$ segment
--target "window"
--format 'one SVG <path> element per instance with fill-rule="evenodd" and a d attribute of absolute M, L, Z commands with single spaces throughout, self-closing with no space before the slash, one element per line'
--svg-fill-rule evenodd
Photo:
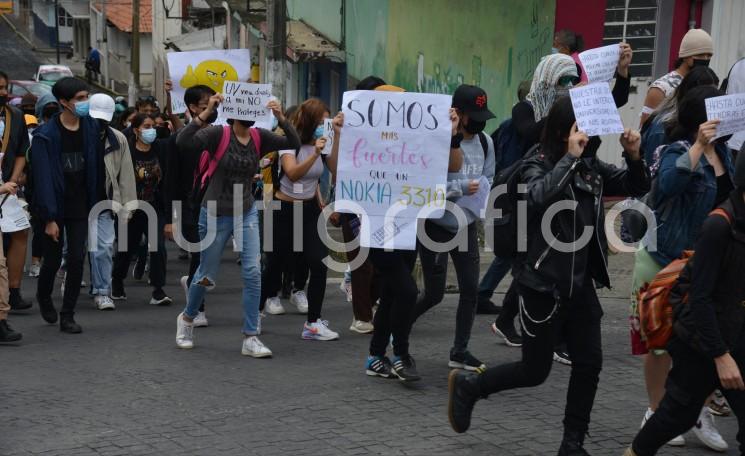
<path fill-rule="evenodd" d="M 58 6 L 57 11 L 57 20 L 60 27 L 66 27 L 64 26 L 73 27 L 73 17 L 68 14 L 64 8 Z"/>
<path fill-rule="evenodd" d="M 631 67 L 632 74 L 637 77 L 652 77 L 655 55 L 656 31 L 658 8 L 657 0 L 607 0 L 606 7 L 606 14 L 604 30 L 604 45 L 614 44 L 625 40 L 633 49 L 634 55 Z"/>

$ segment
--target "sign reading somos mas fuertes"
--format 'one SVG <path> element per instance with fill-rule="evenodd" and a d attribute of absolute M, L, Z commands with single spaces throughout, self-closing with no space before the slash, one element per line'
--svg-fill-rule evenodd
<path fill-rule="evenodd" d="M 440 217 L 445 204 L 451 133 L 449 114 L 452 97 L 447 95 L 374 91 L 351 91 L 344 93 L 343 102 L 344 124 L 340 133 L 339 154 L 337 169 L 336 201 L 351 201 L 361 206 L 369 216 L 384 215 L 393 206 L 398 206 L 397 218 Z M 435 209 L 424 214 L 418 214 L 422 208 Z"/>

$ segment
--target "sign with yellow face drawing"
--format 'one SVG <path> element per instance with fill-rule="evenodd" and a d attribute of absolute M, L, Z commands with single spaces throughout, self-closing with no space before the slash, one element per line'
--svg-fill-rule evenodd
<path fill-rule="evenodd" d="M 222 92 L 225 81 L 249 81 L 251 68 L 250 53 L 249 49 L 232 49 L 230 50 L 219 50 L 184 52 L 172 52 L 167 54 L 170 78 L 173 85 L 171 96 L 172 100 L 172 109 L 174 113 L 182 113 L 186 111 L 186 106 L 183 98 L 186 89 L 198 85 L 208 86 L 218 93 Z"/>

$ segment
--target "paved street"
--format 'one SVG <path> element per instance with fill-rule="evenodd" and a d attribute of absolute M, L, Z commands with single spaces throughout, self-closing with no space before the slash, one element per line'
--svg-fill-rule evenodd
<path fill-rule="evenodd" d="M 41 59 L 30 50 L 27 43 L 20 39 L 4 21 L 0 20 L 0 47 L 0 69 L 8 74 L 11 79 L 26 80 L 32 79 L 32 75 L 37 71 Z"/>
<path fill-rule="evenodd" d="M 240 356 L 239 270 L 230 254 L 226 253 L 217 290 L 209 295 L 208 311 L 211 327 L 196 329 L 196 349 L 180 352 L 174 345 L 175 319 L 184 301 L 176 282 L 188 264 L 174 259 L 169 263 L 168 290 L 177 301 L 171 308 L 155 308 L 146 304 L 150 291 L 145 284 L 128 283 L 129 300 L 110 313 L 95 311 L 87 295 L 80 299 L 78 320 L 84 327 L 83 335 L 62 335 L 56 326 L 45 326 L 37 312 L 12 316 L 13 325 L 25 333 L 22 345 L 0 348 L 2 362 L 0 454 L 5 455 L 298 455 L 453 455 L 554 455 L 561 437 L 560 426 L 569 369 L 557 364 L 547 383 L 536 389 L 499 394 L 477 405 L 471 432 L 458 436 L 450 430 L 445 413 L 448 350 L 451 342 L 456 296 L 450 294 L 444 303 L 423 317 L 413 332 L 413 352 L 424 379 L 409 387 L 395 381 L 365 377 L 363 364 L 369 338 L 348 332 L 351 310 L 341 295 L 336 279 L 330 279 L 323 316 L 343 335 L 339 342 L 310 342 L 299 339 L 303 317 L 295 314 L 265 318 L 263 340 L 275 353 L 274 359 L 257 360 Z M 603 295 L 605 363 L 587 449 L 594 455 L 620 455 L 640 423 L 645 404 L 639 360 L 628 355 L 626 287 L 629 281 L 630 256 L 611 256 L 613 276 L 619 287 Z M 496 343 L 487 329 L 491 318 L 479 315 L 473 332 L 472 351 L 491 365 L 518 357 L 519 352 Z M 661 455 L 699 455 L 708 453 L 691 434 L 688 449 L 661 451 Z M 724 436 L 733 445 L 736 428 L 734 417 L 718 420 Z M 35 279 L 24 279 L 24 296 L 32 297 Z"/>

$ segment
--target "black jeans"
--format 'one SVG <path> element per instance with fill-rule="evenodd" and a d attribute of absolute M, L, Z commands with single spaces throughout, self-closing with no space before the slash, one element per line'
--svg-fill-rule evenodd
<path fill-rule="evenodd" d="M 307 295 L 308 299 L 308 312 L 307 321 L 312 323 L 320 318 L 326 287 L 327 267 L 322 261 L 328 254 L 328 250 L 318 234 L 317 224 L 321 211 L 315 199 L 298 203 L 282 201 L 280 210 L 273 213 L 272 238 L 272 251 L 267 253 L 266 273 L 262 275 L 262 302 L 268 297 L 276 297 L 282 286 L 282 271 L 287 263 L 295 265 L 294 274 L 295 285 L 304 284 L 306 275 L 303 268 L 307 268 L 310 272 Z M 293 232 L 302 231 L 302 251 L 294 251 L 293 244 Z M 302 204 L 302 219 L 298 223 L 297 229 L 294 225 L 294 204 Z M 269 239 L 264 239 L 265 251 L 268 247 Z"/>
<path fill-rule="evenodd" d="M 190 224 L 192 223 L 183 225 L 182 232 L 184 240 L 185 240 L 191 243 L 197 243 L 201 241 L 198 230 L 198 225 Z M 187 282 L 187 286 L 190 286 L 200 262 L 200 250 L 195 252 L 190 252 L 190 259 Z M 199 311 L 204 312 L 205 308 L 204 299 L 200 306 Z"/>
<path fill-rule="evenodd" d="M 31 223 L 32 227 L 33 235 L 31 243 L 31 256 L 37 258 L 42 258 L 44 255 L 44 249 L 46 241 L 45 237 L 45 224 L 37 217 L 33 217 Z"/>
<path fill-rule="evenodd" d="M 459 300 L 456 315 L 455 335 L 451 355 L 462 355 L 466 352 L 476 312 L 479 274 L 479 250 L 476 223 L 471 223 L 465 231 L 467 238 L 467 251 L 461 251 L 457 246 L 448 252 L 434 252 L 426 247 L 422 243 L 418 243 L 418 249 L 422 267 L 424 280 L 424 291 L 419 295 L 413 314 L 413 322 L 428 310 L 441 302 L 444 296 L 447 276 L 448 260 L 448 253 L 452 259 L 456 272 L 459 289 Z M 425 223 L 425 229 L 431 240 L 440 243 L 449 242 L 455 235 L 428 219 Z"/>
<path fill-rule="evenodd" d="M 721 385 L 714 361 L 697 352 L 682 341 L 673 336 L 667 348 L 673 360 L 673 366 L 667 378 L 665 394 L 657 410 L 637 435 L 633 442 L 633 448 L 638 456 L 652 456 L 671 439 L 686 432 L 696 424 L 701 410 L 710 394 L 717 388 L 722 391 L 738 420 L 739 428 L 737 438 L 741 454 L 745 454 L 745 391 L 725 390 Z M 731 353 L 741 372 L 745 372 L 745 350 L 738 348 Z"/>
<path fill-rule="evenodd" d="M 502 310 L 497 317 L 495 322 L 498 326 L 504 324 L 508 324 L 514 326 L 514 320 L 519 312 L 519 298 L 517 281 L 513 280 L 508 290 L 503 299 L 502 306 Z"/>
<path fill-rule="evenodd" d="M 517 388 L 538 386 L 546 380 L 552 368 L 556 326 L 560 327 L 568 344 L 568 348 L 572 363 L 563 424 L 565 429 L 581 433 L 587 433 L 602 364 L 602 353 L 600 324 L 603 312 L 591 281 L 587 281 L 581 289 L 576 291 L 573 297 L 555 299 L 552 295 L 538 292 L 518 283 L 518 292 L 524 307 L 521 311 L 521 318 L 524 323 L 523 332 L 522 359 L 516 362 L 505 364 L 488 369 L 479 378 L 480 391 L 484 395 Z"/>
<path fill-rule="evenodd" d="M 411 320 L 412 310 L 417 298 L 417 286 L 412 274 L 416 258 L 416 251 L 393 251 L 387 252 L 382 249 L 369 249 L 369 259 L 380 274 L 380 280 L 381 294 L 379 307 L 374 317 L 374 330 L 370 345 L 370 356 L 385 356 L 386 349 L 393 334 L 393 350 L 395 355 L 401 357 L 409 355 L 409 337 L 411 330 Z"/>
<path fill-rule="evenodd" d="M 148 219 L 144 211 L 136 210 L 127 224 L 128 244 L 128 251 L 125 252 L 119 251 L 115 254 L 112 275 L 112 279 L 121 281 L 125 279 L 130 265 L 130 259 L 133 253 L 139 251 L 141 236 L 148 236 Z M 156 239 L 146 239 L 150 243 L 157 242 L 157 250 L 150 253 L 150 270 L 149 274 L 150 282 L 155 290 L 160 289 L 165 285 L 166 267 L 166 255 L 164 233 L 163 234 L 164 220 L 162 214 L 157 213 L 157 228 Z"/>
<path fill-rule="evenodd" d="M 41 300 L 51 299 L 56 275 L 62 260 L 63 242 L 67 242 L 66 270 L 63 303 L 60 313 L 61 317 L 73 317 L 75 308 L 80 292 L 80 287 L 83 277 L 85 250 L 88 232 L 88 219 L 66 219 L 59 226 L 59 241 L 55 242 L 52 238 L 44 234 L 45 243 L 44 250 L 44 258 L 37 284 L 37 298 Z"/>

